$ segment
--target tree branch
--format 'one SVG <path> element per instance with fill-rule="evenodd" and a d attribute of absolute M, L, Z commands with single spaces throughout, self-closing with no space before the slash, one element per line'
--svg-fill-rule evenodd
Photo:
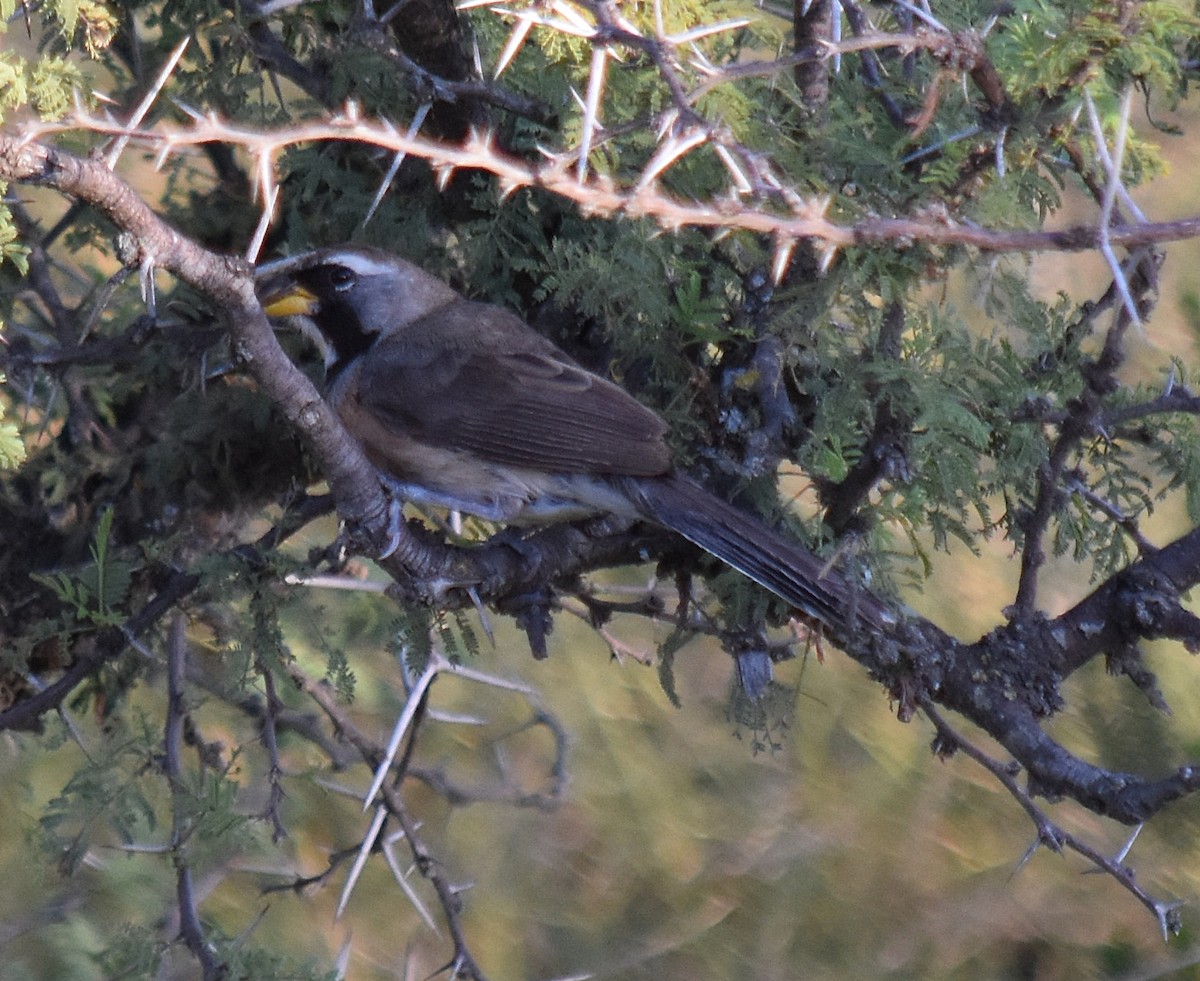
<path fill-rule="evenodd" d="M 365 122 L 351 116 L 269 132 L 245 128 L 206 117 L 189 126 L 132 132 L 108 119 L 79 115 L 67 124 L 43 124 L 31 127 L 29 138 L 0 137 L 0 179 L 31 180 L 37 173 L 20 160 L 36 138 L 56 132 L 81 128 L 112 135 L 129 133 L 167 155 L 216 140 L 239 144 L 254 154 L 271 158 L 285 147 L 312 142 L 337 141 L 361 142 L 425 158 L 445 175 L 460 167 L 492 173 L 506 191 L 534 185 L 582 206 L 590 212 L 648 218 L 667 228 L 741 229 L 792 242 L 809 237 L 832 247 L 887 245 L 904 249 L 918 243 L 928 247 L 965 246 L 988 253 L 1071 252 L 1097 250 L 1104 246 L 1131 248 L 1200 237 L 1200 215 L 1168 222 L 1119 223 L 1106 228 L 1084 224 L 1057 230 L 1000 230 L 955 222 L 948 218 L 866 218 L 848 225 L 825 219 L 826 199 L 797 200 L 795 213 L 788 215 L 743 203 L 734 208 L 693 202 L 671 196 L 655 187 L 625 189 L 606 179 L 576 180 L 572 157 L 555 156 L 538 165 L 501 154 L 485 137 L 473 136 L 463 145 L 449 145 L 397 132 L 394 128 Z M 44 148 L 36 153 L 58 153 Z"/>

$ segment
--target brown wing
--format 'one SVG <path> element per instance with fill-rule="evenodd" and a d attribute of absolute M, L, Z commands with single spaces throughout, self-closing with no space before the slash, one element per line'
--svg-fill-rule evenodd
<path fill-rule="evenodd" d="M 448 306 L 380 341 L 363 360 L 358 386 L 363 407 L 392 427 L 439 448 L 462 450 L 499 464 L 554 472 L 650 476 L 664 473 L 671 467 L 663 420 L 619 387 L 575 365 L 565 354 L 511 314 L 496 307 L 466 302 Z M 488 330 L 480 330 L 480 318 L 486 318 Z"/>

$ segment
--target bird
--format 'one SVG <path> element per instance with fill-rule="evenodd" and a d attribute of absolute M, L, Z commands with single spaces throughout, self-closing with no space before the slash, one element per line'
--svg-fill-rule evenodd
<path fill-rule="evenodd" d="M 893 620 L 885 603 L 787 534 L 714 493 L 674 467 L 664 419 L 617 384 L 586 369 L 514 313 L 500 306 L 473 301 L 411 262 L 373 247 L 347 245 L 317 249 L 261 266 L 257 272 L 258 296 L 269 318 L 294 318 L 322 351 L 325 363 L 324 395 L 390 487 L 404 499 L 463 512 L 499 523 L 525 525 L 603 515 L 647 521 L 675 532 L 781 598 L 805 616 L 830 627 L 878 626 Z"/>

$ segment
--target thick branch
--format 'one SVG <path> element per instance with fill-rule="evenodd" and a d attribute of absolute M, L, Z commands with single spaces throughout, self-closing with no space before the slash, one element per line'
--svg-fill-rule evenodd
<path fill-rule="evenodd" d="M 1200 645 L 1200 621 L 1179 607 L 1179 596 L 1200 582 L 1200 529 L 1194 529 L 1169 545 L 1143 558 L 1104 583 L 1077 605 L 1047 625 L 1057 650 L 1056 670 L 1065 678 L 1098 655 L 1114 651 L 1132 640 L 1168 636 L 1181 640 L 1194 650 Z"/>

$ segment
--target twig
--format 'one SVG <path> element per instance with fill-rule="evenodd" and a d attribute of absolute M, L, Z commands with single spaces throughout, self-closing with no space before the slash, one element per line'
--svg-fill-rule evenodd
<path fill-rule="evenodd" d="M 273 672 L 260 653 L 255 654 L 255 664 L 263 680 L 265 701 L 261 724 L 261 739 L 267 752 L 269 764 L 268 777 L 270 792 L 264 814 L 270 819 L 272 826 L 272 840 L 277 843 L 287 836 L 280 812 L 280 807 L 285 796 L 280 779 L 282 769 L 280 763 L 277 739 L 277 714 L 282 705 L 276 692 Z"/>
<path fill-rule="evenodd" d="M 75 687 L 104 664 L 116 657 L 128 646 L 136 642 L 139 637 L 153 626 L 198 585 L 198 577 L 185 573 L 175 573 L 157 594 L 140 611 L 130 618 L 118 629 L 106 631 L 100 636 L 94 652 L 76 661 L 55 682 L 0 713 L 0 731 L 23 728 L 43 713 L 61 704 Z"/>
<path fill-rule="evenodd" d="M 178 64 L 191 40 L 190 36 L 185 36 L 167 58 L 155 81 L 128 119 L 125 125 L 131 132 L 139 129 L 146 115 Z M 108 169 L 114 169 L 129 140 L 128 134 L 117 137 L 105 158 Z"/>
<path fill-rule="evenodd" d="M 1123 864 L 1133 839 L 1113 857 L 1108 857 L 1054 823 L 1015 779 L 1019 768 L 996 761 L 963 737 L 945 721 L 933 706 L 927 703 L 921 708 L 937 730 L 942 752 L 961 751 L 989 772 L 1009 793 L 1027 814 L 1037 830 L 1037 840 L 1018 865 L 1023 865 L 1040 845 L 1058 853 L 1066 848 L 1084 857 L 1115 880 L 1153 913 L 1162 930 L 1165 941 L 1182 930 L 1182 921 L 1178 911 L 1184 903 L 1158 901 L 1138 884 L 1132 869 Z"/>
<path fill-rule="evenodd" d="M 214 955 L 214 949 L 205 937 L 198 913 L 187 846 L 191 830 L 186 815 L 192 810 L 183 804 L 183 798 L 191 792 L 184 784 L 181 756 L 185 711 L 183 690 L 187 656 L 186 618 L 181 612 L 173 618 L 167 645 L 168 661 L 168 705 L 165 740 L 165 769 L 171 791 L 172 807 L 171 852 L 176 871 L 177 895 L 181 934 L 186 945 L 200 964 L 205 981 L 212 981 L 220 976 L 222 969 Z"/>

